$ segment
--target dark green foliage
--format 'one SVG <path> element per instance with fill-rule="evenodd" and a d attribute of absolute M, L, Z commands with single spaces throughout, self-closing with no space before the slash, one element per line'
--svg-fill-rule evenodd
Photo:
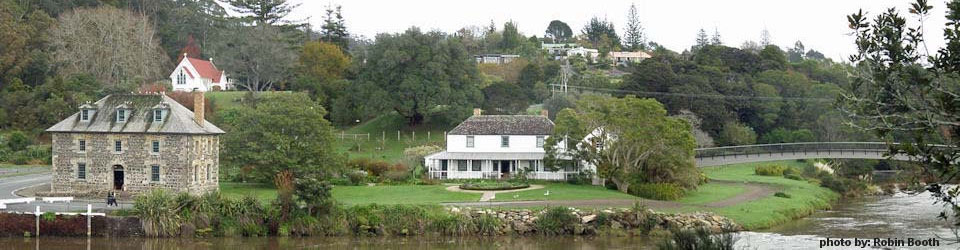
<path fill-rule="evenodd" d="M 256 24 L 263 25 L 270 25 L 282 23 L 284 18 L 295 8 L 300 5 L 288 3 L 286 0 L 230 0 L 226 2 L 231 5 L 235 11 L 245 15 L 245 18 Z"/>
<path fill-rule="evenodd" d="M 400 34 L 381 34 L 377 36 L 375 44 L 370 48 L 367 61 L 361 70 L 358 84 L 354 84 L 356 90 L 351 96 L 354 100 L 341 100 L 347 110 L 352 109 L 365 115 L 376 115 L 388 110 L 394 110 L 407 118 L 410 125 L 417 125 L 422 123 L 429 113 L 439 105 L 444 105 L 443 109 L 438 111 L 454 117 L 462 118 L 469 114 L 469 110 L 477 106 L 483 100 L 478 84 L 480 80 L 474 60 L 464 47 L 460 40 L 439 32 L 431 32 L 425 33 L 414 27 Z"/>
<path fill-rule="evenodd" d="M 31 140 L 26 134 L 21 131 L 15 131 L 8 133 L 5 139 L 8 147 L 14 151 L 18 151 L 25 150 L 28 146 L 32 144 Z"/>
<path fill-rule="evenodd" d="M 630 185 L 629 190 L 630 194 L 644 198 L 658 200 L 677 200 L 685 196 L 686 190 L 677 184 L 669 183 L 638 183 Z"/>
<path fill-rule="evenodd" d="M 573 215 L 571 209 L 564 207 L 551 207 L 546 209 L 544 213 L 538 217 L 538 218 L 535 222 L 536 231 L 545 235 L 563 235 L 572 233 L 574 229 L 572 226 L 580 222 L 576 215 Z"/>
<path fill-rule="evenodd" d="M 529 105 L 529 98 L 526 90 L 515 84 L 502 82 L 499 82 L 491 85 L 483 89 L 485 100 L 484 110 L 491 111 L 490 114 L 508 114 L 506 115 L 519 114 L 527 109 Z"/>
<path fill-rule="evenodd" d="M 305 205 L 308 215 L 324 214 L 328 212 L 327 210 L 332 206 L 331 191 L 332 187 L 326 182 L 313 177 L 298 177 L 296 180 L 294 195 L 298 201 Z"/>
<path fill-rule="evenodd" d="M 238 110 L 235 117 L 226 127 L 228 132 L 223 138 L 223 153 L 221 154 L 225 168 L 240 169 L 251 169 L 236 178 L 243 180 L 252 180 L 262 182 L 271 182 L 276 173 L 285 170 L 292 170 L 296 176 L 309 176 L 315 174 L 323 176 L 332 176 L 343 168 L 344 156 L 334 149 L 332 126 L 323 117 L 327 112 L 303 92 L 280 96 L 267 95 L 259 98 L 254 107 Z"/>
<path fill-rule="evenodd" d="M 774 195 L 774 196 L 783 198 L 787 198 L 788 199 L 792 197 L 788 194 L 781 192 L 776 192 Z"/>
<path fill-rule="evenodd" d="M 788 179 L 789 179 L 802 181 L 806 179 L 800 175 L 796 174 L 788 174 L 783 176 Z"/>
<path fill-rule="evenodd" d="M 732 250 L 737 239 L 730 233 L 718 235 L 713 235 L 707 230 L 703 228 L 700 228 L 695 230 L 671 230 L 672 237 L 658 244 L 658 249 L 663 250 Z"/>
<path fill-rule="evenodd" d="M 570 27 L 565 23 L 559 20 L 554 20 L 549 23 L 544 36 L 546 38 L 552 39 L 553 43 L 562 43 L 566 42 L 572 38 L 573 33 Z"/>

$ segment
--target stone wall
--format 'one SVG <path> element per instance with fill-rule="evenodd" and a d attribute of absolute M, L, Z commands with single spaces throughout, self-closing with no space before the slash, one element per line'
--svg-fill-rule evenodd
<path fill-rule="evenodd" d="M 643 228 L 669 230 L 673 229 L 686 230 L 694 230 L 700 228 L 704 228 L 714 233 L 732 232 L 744 229 L 731 219 L 706 212 L 702 212 L 679 214 L 666 214 L 647 209 L 639 213 L 623 208 L 611 208 L 594 211 L 583 211 L 573 208 L 569 208 L 571 214 L 575 215 L 580 223 L 573 226 L 573 234 L 580 235 L 591 235 L 596 233 L 601 226 L 613 229 L 634 229 Z M 452 213 L 457 213 L 475 217 L 488 215 L 498 218 L 500 222 L 499 235 L 513 234 L 523 235 L 536 233 L 536 221 L 546 210 L 533 211 L 528 209 L 508 210 L 498 210 L 474 208 L 467 207 L 463 208 L 452 207 L 447 209 Z"/>
<path fill-rule="evenodd" d="M 123 191 L 135 194 L 159 188 L 196 194 L 217 190 L 218 186 L 219 154 L 219 138 L 215 135 L 147 134 L 113 133 L 54 133 L 52 137 L 52 162 L 53 178 L 51 188 L 51 194 L 74 195 L 101 195 L 114 189 L 114 168 L 122 168 L 124 180 Z M 160 165 L 160 181 L 151 181 L 151 165 Z M 86 163 L 86 179 L 78 178 L 78 163 Z M 152 143 L 155 139 L 160 142 L 160 153 L 152 153 Z M 115 152 L 115 140 L 122 141 L 122 152 Z M 83 151 L 79 151 L 79 141 L 85 140 L 87 148 Z"/>

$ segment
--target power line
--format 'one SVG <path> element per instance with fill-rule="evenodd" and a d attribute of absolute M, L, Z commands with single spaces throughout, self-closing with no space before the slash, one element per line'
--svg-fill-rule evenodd
<path fill-rule="evenodd" d="M 692 94 L 682 93 L 660 92 L 637 91 L 608 88 L 593 87 L 570 85 L 566 85 L 565 88 L 569 88 L 576 89 L 596 91 L 611 93 L 635 94 L 645 96 L 669 96 L 680 97 L 697 98 L 714 99 L 737 100 L 775 101 L 798 101 L 821 102 L 834 102 L 836 99 L 826 98 L 791 97 L 775 97 L 753 96 L 716 95 L 704 94 Z M 550 84 L 553 86 L 560 86 L 557 84 Z"/>

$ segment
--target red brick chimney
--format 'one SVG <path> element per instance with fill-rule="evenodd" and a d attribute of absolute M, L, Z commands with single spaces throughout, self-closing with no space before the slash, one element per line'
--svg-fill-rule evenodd
<path fill-rule="evenodd" d="M 205 120 L 204 114 L 205 110 L 204 103 L 205 99 L 204 96 L 204 92 L 195 90 L 192 92 L 194 99 L 193 105 L 194 107 L 194 114 L 195 122 L 203 128 Z"/>

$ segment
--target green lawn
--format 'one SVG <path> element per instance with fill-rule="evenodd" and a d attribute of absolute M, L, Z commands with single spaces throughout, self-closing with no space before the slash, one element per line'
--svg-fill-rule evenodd
<path fill-rule="evenodd" d="M 399 185 L 397 186 L 337 186 L 332 190 L 333 197 L 336 201 L 346 205 L 367 204 L 371 203 L 384 204 L 437 204 L 445 202 L 471 202 L 480 200 L 481 194 L 477 193 L 450 192 L 444 189 L 448 186 L 440 185 Z"/>
<path fill-rule="evenodd" d="M 830 202 L 840 197 L 837 193 L 811 182 L 787 179 L 782 177 L 760 176 L 754 174 L 754 167 L 762 165 L 779 164 L 794 167 L 801 167 L 809 163 L 794 161 L 772 162 L 739 164 L 705 168 L 704 171 L 710 179 L 737 181 L 744 181 L 773 184 L 783 188 L 783 192 L 793 196 L 789 199 L 772 196 L 752 201 L 721 208 L 706 209 L 733 219 L 748 229 L 766 228 L 775 224 L 789 221 L 809 214 L 821 209 L 830 208 Z M 681 211 L 690 209 L 679 209 Z"/>
<path fill-rule="evenodd" d="M 241 106 L 243 104 L 238 100 L 242 100 L 248 92 L 246 91 L 212 91 L 207 93 L 206 91 L 205 96 L 217 110 L 222 110 L 230 108 L 236 108 Z M 256 94 L 259 95 L 270 96 L 273 95 L 285 95 L 291 93 L 288 91 L 264 91 Z"/>
<path fill-rule="evenodd" d="M 582 200 L 605 199 L 622 199 L 633 200 L 637 197 L 627 194 L 621 193 L 615 190 L 610 190 L 600 186 L 584 185 L 574 185 L 563 183 L 544 183 L 545 188 L 532 190 L 506 193 L 497 194 L 493 201 L 517 201 L 521 200 L 525 201 L 536 200 Z M 548 190 L 550 195 L 544 195 Z"/>
<path fill-rule="evenodd" d="M 688 193 L 685 197 L 684 197 L 677 201 L 684 204 L 696 205 L 705 204 L 730 198 L 744 192 L 745 188 L 741 185 L 724 183 L 708 183 L 698 187 L 697 190 Z"/>
<path fill-rule="evenodd" d="M 396 112 L 391 112 L 367 121 L 362 121 L 358 125 L 338 131 L 335 135 L 338 143 L 337 148 L 342 151 L 347 153 L 350 158 L 366 158 L 394 162 L 402 161 L 404 149 L 411 147 L 429 144 L 441 146 L 445 144 L 444 132 L 452 128 L 448 126 L 433 124 L 425 124 L 414 127 L 407 126 L 407 120 Z M 397 131 L 401 133 L 398 141 Z M 345 138 L 341 139 L 342 134 L 346 134 Z M 356 139 L 353 135 L 359 135 Z"/>

